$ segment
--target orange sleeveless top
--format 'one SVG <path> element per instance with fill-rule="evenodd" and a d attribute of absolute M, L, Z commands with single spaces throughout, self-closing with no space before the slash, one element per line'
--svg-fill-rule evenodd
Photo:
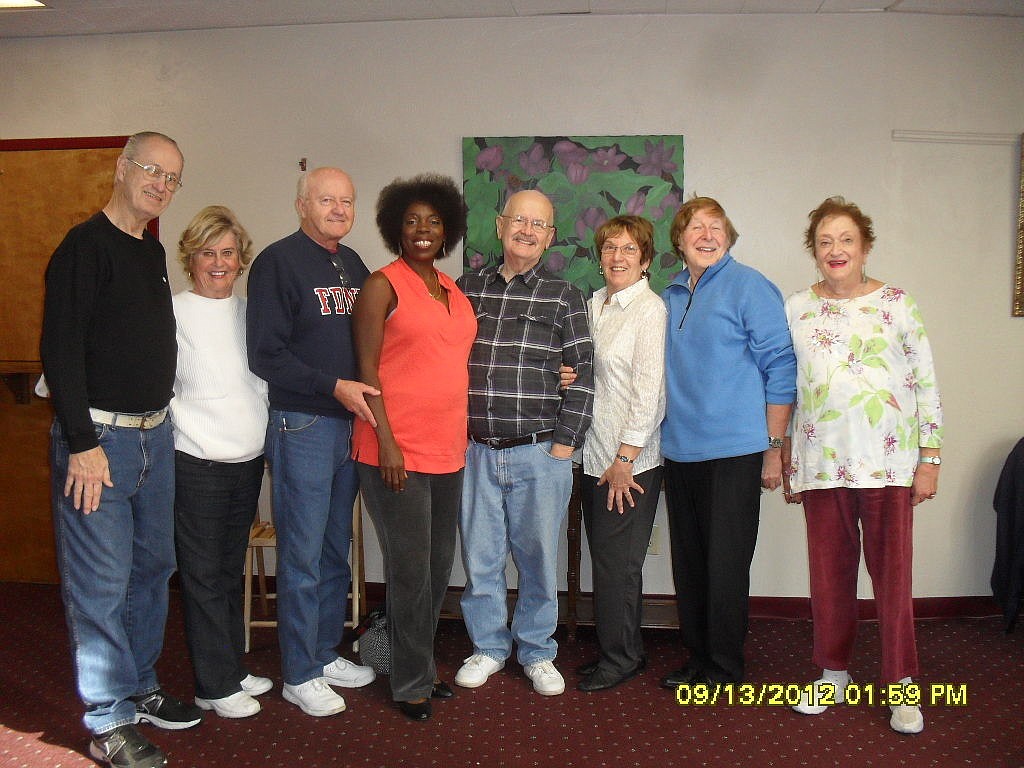
<path fill-rule="evenodd" d="M 434 474 L 455 472 L 464 466 L 467 445 L 468 361 L 477 328 L 475 313 L 469 301 L 447 274 L 436 272 L 441 286 L 448 291 L 449 307 L 431 297 L 424 282 L 400 257 L 379 271 L 388 279 L 397 297 L 397 306 L 385 322 L 378 374 L 390 425 L 404 456 L 406 470 Z M 366 421 L 355 419 L 351 453 L 355 460 L 375 466 L 379 465 L 377 437 L 373 429 Z"/>

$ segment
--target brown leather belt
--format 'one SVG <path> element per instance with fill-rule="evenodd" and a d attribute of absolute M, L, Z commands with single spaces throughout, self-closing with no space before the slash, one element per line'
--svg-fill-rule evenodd
<path fill-rule="evenodd" d="M 514 447 L 545 442 L 552 439 L 554 434 L 553 430 L 543 431 L 524 436 L 508 438 L 480 437 L 471 434 L 469 439 L 479 444 L 484 445 L 493 450 L 501 450 Z"/>

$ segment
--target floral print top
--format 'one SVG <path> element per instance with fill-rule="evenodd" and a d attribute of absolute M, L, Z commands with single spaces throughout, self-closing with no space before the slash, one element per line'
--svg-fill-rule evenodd
<path fill-rule="evenodd" d="M 796 407 L 793 416 L 791 486 L 793 491 L 836 487 L 869 488 L 911 485 L 918 462 L 919 447 L 941 448 L 943 434 L 942 411 L 930 347 L 917 303 L 902 289 L 886 284 L 865 296 L 849 299 L 826 299 L 809 289 L 792 294 L 785 303 L 798 365 Z"/>

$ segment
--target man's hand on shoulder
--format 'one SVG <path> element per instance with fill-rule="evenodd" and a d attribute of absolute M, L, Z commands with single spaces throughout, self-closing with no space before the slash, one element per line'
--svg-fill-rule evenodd
<path fill-rule="evenodd" d="M 81 510 L 87 515 L 99 507 L 103 486 L 113 488 L 107 458 L 102 448 L 98 446 L 88 450 L 70 454 L 67 476 L 64 489 L 64 496 L 71 496 L 76 510 Z"/>
<path fill-rule="evenodd" d="M 376 396 L 380 395 L 380 390 L 357 381 L 338 379 L 335 386 L 333 394 L 334 398 L 346 408 L 358 417 L 368 422 L 371 426 L 376 427 L 377 423 L 365 400 L 365 395 Z"/>

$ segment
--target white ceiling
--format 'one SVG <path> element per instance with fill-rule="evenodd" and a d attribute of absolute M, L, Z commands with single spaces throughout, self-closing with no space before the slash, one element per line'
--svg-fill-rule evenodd
<path fill-rule="evenodd" d="M 0 10 L 0 38 L 55 36 L 334 23 L 426 19 L 499 18 L 556 15 L 812 13 L 817 14 L 871 12 L 935 14 L 977 16 L 1024 16 L 1024 0 L 499 0 L 44 0 L 48 8 L 36 10 Z"/>

